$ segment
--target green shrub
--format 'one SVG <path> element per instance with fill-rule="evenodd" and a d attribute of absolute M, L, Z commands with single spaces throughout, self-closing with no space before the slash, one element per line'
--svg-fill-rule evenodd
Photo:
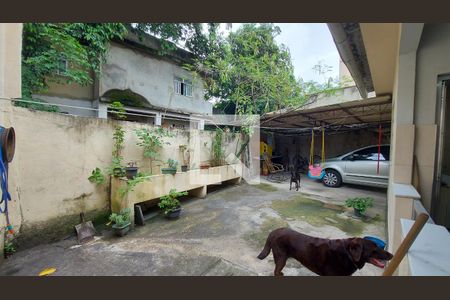
<path fill-rule="evenodd" d="M 4 257 L 6 258 L 12 255 L 16 252 L 16 249 L 14 244 L 12 240 L 8 239 L 6 239 L 4 245 Z"/>
<path fill-rule="evenodd" d="M 127 183 L 125 187 L 123 187 L 119 188 L 119 193 L 121 197 L 124 197 L 129 191 L 133 191 L 137 184 L 141 183 L 145 181 L 150 181 L 151 179 L 151 174 L 149 174 L 140 172 L 132 179 L 127 180 Z"/>
<path fill-rule="evenodd" d="M 353 208 L 357 210 L 362 214 L 364 214 L 368 207 L 372 207 L 373 205 L 373 198 L 369 197 L 356 197 L 354 198 L 350 198 L 345 201 L 345 205 L 348 207 L 349 207 Z"/>
<path fill-rule="evenodd" d="M 96 169 L 92 171 L 91 175 L 88 179 L 90 182 L 95 183 L 99 185 L 99 184 L 103 184 L 105 182 L 105 178 L 101 171 L 97 166 Z"/>
<path fill-rule="evenodd" d="M 143 155 L 150 160 L 150 168 L 152 171 L 153 161 L 158 159 L 159 155 L 158 151 L 165 145 L 170 145 L 170 142 L 164 142 L 164 138 L 168 137 L 172 137 L 174 136 L 171 132 L 160 127 L 151 129 L 143 128 L 135 130 L 135 133 L 138 139 L 137 145 L 143 148 Z"/>
<path fill-rule="evenodd" d="M 184 196 L 188 194 L 186 191 L 182 192 L 176 192 L 176 189 L 171 189 L 168 195 L 166 195 L 160 198 L 160 202 L 158 204 L 159 208 L 163 210 L 165 215 L 171 212 L 180 206 L 180 202 L 177 198 L 181 196 Z"/>
<path fill-rule="evenodd" d="M 172 159 L 168 159 L 167 162 L 169 168 L 173 168 L 176 169 L 178 165 L 178 161 Z"/>
<path fill-rule="evenodd" d="M 117 214 L 115 213 L 110 214 L 109 220 L 115 224 L 116 224 L 117 227 L 122 227 L 126 225 L 131 223 L 130 220 L 130 214 L 131 212 L 130 208 L 126 208 L 122 210 Z"/>

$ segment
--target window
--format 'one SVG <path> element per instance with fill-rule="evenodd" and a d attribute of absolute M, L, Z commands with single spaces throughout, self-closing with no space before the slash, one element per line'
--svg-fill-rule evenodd
<path fill-rule="evenodd" d="M 346 160 L 367 160 L 378 161 L 378 147 L 372 147 L 364 149 L 363 149 L 356 152 L 344 158 Z M 389 159 L 389 146 L 383 146 L 381 147 L 380 156 L 380 161 L 390 160 Z"/>
<path fill-rule="evenodd" d="M 176 94 L 192 97 L 192 89 L 193 89 L 191 81 L 179 78 L 175 78 L 174 81 L 174 91 Z"/>
<path fill-rule="evenodd" d="M 56 71 L 57 76 L 58 75 L 62 75 L 63 76 L 67 74 L 68 67 L 68 63 L 67 59 L 63 58 L 60 58 Z"/>

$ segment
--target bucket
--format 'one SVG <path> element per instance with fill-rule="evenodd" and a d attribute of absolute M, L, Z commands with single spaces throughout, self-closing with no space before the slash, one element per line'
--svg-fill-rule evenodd
<path fill-rule="evenodd" d="M 4 161 L 9 163 L 12 162 L 14 156 L 15 150 L 15 132 L 13 127 L 7 128 L 0 126 L 0 146 L 2 151 L 3 159 Z"/>
<path fill-rule="evenodd" d="M 386 243 L 382 240 L 376 237 L 368 236 L 366 236 L 363 238 L 371 241 L 375 243 L 379 247 L 383 249 L 385 249 Z"/>

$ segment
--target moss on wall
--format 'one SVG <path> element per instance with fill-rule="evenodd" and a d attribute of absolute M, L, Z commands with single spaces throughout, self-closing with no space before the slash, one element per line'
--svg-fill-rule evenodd
<path fill-rule="evenodd" d="M 56 242 L 69 236 L 76 236 L 75 225 L 80 224 L 81 222 L 79 214 L 72 214 L 70 215 L 66 215 L 41 222 L 35 222 L 31 224 L 27 223 L 23 223 L 17 236 L 16 241 L 18 249 L 23 249 L 46 243 Z M 103 208 L 105 209 L 90 211 L 85 213 L 85 221 L 92 221 L 97 231 L 106 224 L 110 212 L 108 207 Z"/>

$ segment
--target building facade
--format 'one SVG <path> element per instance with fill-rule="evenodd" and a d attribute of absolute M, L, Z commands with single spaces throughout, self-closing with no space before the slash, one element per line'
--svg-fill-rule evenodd
<path fill-rule="evenodd" d="M 130 31 L 123 40 L 117 40 L 110 43 L 107 60 L 101 67 L 101 72 L 100 76 L 91 75 L 94 79 L 92 84 L 85 86 L 81 86 L 77 84 L 63 84 L 51 83 L 47 92 L 33 96 L 49 103 L 61 105 L 60 110 L 65 113 L 83 116 L 87 116 L 104 118 L 108 117 L 108 106 L 111 102 L 120 101 L 126 106 L 127 112 L 133 115 L 128 119 L 159 124 L 164 116 L 173 121 L 171 125 L 177 124 L 177 119 L 186 120 L 192 115 L 212 115 L 212 104 L 204 99 L 204 82 L 201 77 L 187 70 L 185 66 L 193 62 L 193 54 L 180 48 L 165 55 L 160 55 L 161 45 L 158 39 L 149 35 L 141 37 Z M 62 61 L 62 67 L 59 76 L 64 76 L 64 69 L 70 67 Z"/>
<path fill-rule="evenodd" d="M 395 252 L 409 229 L 411 222 L 420 213 L 426 213 L 431 217 L 411 248 L 407 258 L 403 262 L 398 274 L 411 275 L 450 275 L 450 192 L 450 164 L 449 137 L 450 112 L 448 108 L 450 75 L 450 23 L 436 24 L 412 23 L 405 24 L 393 23 L 386 24 L 356 23 L 334 23 L 328 25 L 340 53 L 362 95 L 375 92 L 377 96 L 392 95 L 391 154 L 389 184 L 387 199 L 388 213 L 387 223 L 388 227 L 389 251 Z"/>

